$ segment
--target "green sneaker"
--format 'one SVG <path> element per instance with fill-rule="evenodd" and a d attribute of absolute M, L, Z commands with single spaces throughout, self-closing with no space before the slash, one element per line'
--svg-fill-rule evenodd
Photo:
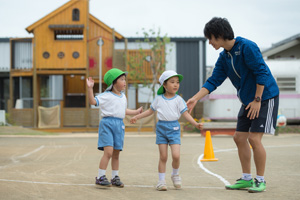
<path fill-rule="evenodd" d="M 266 183 L 265 181 L 261 182 L 259 182 L 255 177 L 255 184 L 254 182 L 253 187 L 249 188 L 248 191 L 250 193 L 255 193 L 262 192 L 266 190 Z"/>
<path fill-rule="evenodd" d="M 249 180 L 250 181 L 244 180 L 241 178 L 235 181 L 238 181 L 233 185 L 226 185 L 225 188 L 229 190 L 236 190 L 243 189 L 251 187 L 253 187 L 253 179 Z"/>

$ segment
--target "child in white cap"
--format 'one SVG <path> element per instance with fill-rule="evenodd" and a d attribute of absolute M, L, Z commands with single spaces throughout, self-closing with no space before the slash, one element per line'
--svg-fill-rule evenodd
<path fill-rule="evenodd" d="M 96 186 L 103 187 L 108 187 L 112 186 L 120 187 L 124 187 L 124 185 L 121 181 L 118 175 L 119 169 L 119 154 L 121 150 L 122 152 L 125 131 L 125 127 L 123 121 L 126 115 L 134 115 L 138 114 L 142 112 L 142 107 L 136 110 L 127 109 L 127 100 L 125 94 L 121 91 L 124 91 L 126 87 L 126 77 L 127 73 L 115 68 L 113 68 L 106 73 L 104 77 L 104 81 L 108 87 L 106 91 L 94 97 L 93 91 L 94 81 L 90 76 L 87 80 L 89 103 L 93 105 L 99 106 L 101 110 L 101 114 L 102 118 L 99 125 L 98 136 L 98 149 L 104 151 L 104 153 L 100 161 L 98 173 L 98 177 L 96 177 Z M 112 178 L 110 183 L 106 177 L 106 170 L 110 159 L 111 159 L 112 169 Z"/>
<path fill-rule="evenodd" d="M 172 165 L 173 169 L 171 177 L 173 184 L 176 189 L 181 189 L 181 177 L 179 176 L 180 154 L 180 146 L 181 142 L 180 133 L 180 125 L 178 120 L 182 114 L 192 125 L 199 129 L 202 129 L 202 123 L 197 123 L 187 111 L 187 106 L 184 100 L 177 93 L 181 80 L 182 82 L 183 76 L 178 74 L 174 71 L 170 70 L 164 72 L 163 72 L 159 79 L 161 86 L 157 92 L 158 96 L 154 99 L 149 109 L 146 111 L 133 117 L 130 121 L 132 123 L 136 123 L 137 120 L 151 115 L 157 110 L 158 122 L 156 125 L 156 144 L 158 144 L 160 156 L 159 164 L 158 168 L 159 174 L 159 179 L 158 183 L 156 187 L 158 191 L 166 191 L 167 189 L 165 178 L 166 166 L 167 159 L 168 153 L 168 143 L 170 146 L 173 160 Z"/>

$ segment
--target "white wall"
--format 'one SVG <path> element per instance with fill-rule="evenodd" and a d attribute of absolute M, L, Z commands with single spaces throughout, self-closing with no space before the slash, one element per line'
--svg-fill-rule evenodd
<path fill-rule="evenodd" d="M 172 70 L 177 71 L 176 53 L 176 44 L 175 42 L 171 42 L 166 45 L 166 70 Z"/>
<path fill-rule="evenodd" d="M 9 72 L 10 70 L 10 43 L 8 42 L 0 42 L 0 72 Z"/>
<path fill-rule="evenodd" d="M 293 59 L 291 60 L 266 60 L 266 63 L 269 67 L 275 79 L 279 77 L 283 78 L 284 77 L 295 77 L 296 79 L 296 91 L 280 91 L 279 108 L 279 113 L 285 116 L 288 120 L 289 121 L 300 121 L 300 59 Z"/>
<path fill-rule="evenodd" d="M 204 112 L 203 114 L 205 118 L 208 118 L 216 120 L 235 120 L 237 119 L 237 115 L 241 106 L 241 104 L 237 96 L 237 94 L 236 90 L 229 79 L 227 78 L 223 83 L 223 84 L 210 94 L 207 97 L 204 101 Z"/>

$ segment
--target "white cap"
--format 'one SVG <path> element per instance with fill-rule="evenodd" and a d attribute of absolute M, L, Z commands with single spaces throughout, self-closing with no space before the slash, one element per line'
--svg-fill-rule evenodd
<path fill-rule="evenodd" d="M 172 77 L 177 76 L 179 77 L 179 82 L 181 82 L 183 78 L 184 77 L 180 74 L 177 74 L 175 71 L 171 70 L 166 70 L 168 71 L 164 71 L 160 77 L 159 80 L 161 86 L 160 87 L 157 92 L 157 94 L 163 94 L 163 83 L 167 80 Z"/>

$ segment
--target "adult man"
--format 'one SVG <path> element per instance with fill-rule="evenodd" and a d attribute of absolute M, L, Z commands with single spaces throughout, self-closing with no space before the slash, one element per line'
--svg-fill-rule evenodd
<path fill-rule="evenodd" d="M 278 110 L 279 98 L 279 90 L 275 80 L 263 59 L 260 50 L 254 42 L 241 37 L 234 38 L 234 33 L 227 19 L 215 17 L 206 24 L 204 29 L 204 33 L 210 44 L 217 50 L 222 47 L 224 50 L 220 54 L 215 66 L 212 76 L 208 79 L 199 92 L 186 102 L 190 112 L 199 100 L 216 89 L 228 76 L 237 91 L 237 95 L 242 103 L 238 116 L 237 128 L 234 136 L 234 140 L 237 146 L 243 174 L 241 178 L 233 185 L 227 185 L 225 189 L 236 189 L 249 188 L 248 192 L 261 192 L 266 190 L 266 184 L 264 177 L 266 158 L 266 153 L 261 141 L 263 134 L 268 133 L 274 134 L 275 130 Z M 251 173 L 251 152 L 249 142 L 253 148 L 254 160 L 256 167 L 256 176 L 254 184 Z"/>

